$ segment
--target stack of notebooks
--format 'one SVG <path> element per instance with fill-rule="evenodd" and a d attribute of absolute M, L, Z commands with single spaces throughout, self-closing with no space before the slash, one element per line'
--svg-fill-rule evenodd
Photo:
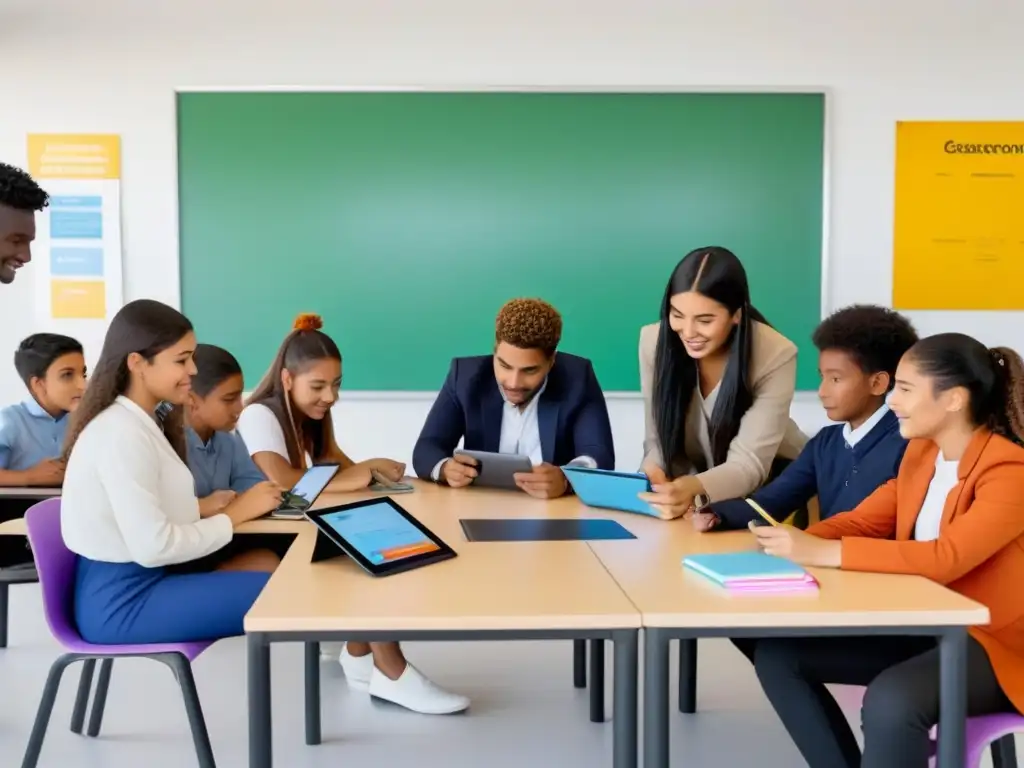
<path fill-rule="evenodd" d="M 788 560 L 759 552 L 736 552 L 730 553 L 709 554 L 686 556 L 682 564 L 734 592 L 803 592 L 817 590 L 818 584 L 815 578 L 801 567 Z"/>

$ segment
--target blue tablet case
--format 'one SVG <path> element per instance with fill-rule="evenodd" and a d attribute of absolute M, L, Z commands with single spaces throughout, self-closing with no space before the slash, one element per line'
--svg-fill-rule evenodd
<path fill-rule="evenodd" d="M 467 541 L 474 542 L 575 541 L 636 539 L 634 535 L 614 520 L 582 519 L 514 519 L 498 518 L 496 519 L 462 519 L 460 522 Z"/>
<path fill-rule="evenodd" d="M 649 505 L 638 498 L 638 494 L 651 491 L 649 479 L 643 473 L 628 473 L 579 467 L 568 465 L 561 468 L 579 499 L 589 506 L 601 508 L 606 508 L 654 516 L 658 515 Z"/>

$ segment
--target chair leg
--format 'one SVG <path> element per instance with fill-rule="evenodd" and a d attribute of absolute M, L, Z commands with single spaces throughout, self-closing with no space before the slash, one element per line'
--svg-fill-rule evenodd
<path fill-rule="evenodd" d="M 604 657 L 605 641 L 599 638 L 591 640 L 590 647 L 590 721 L 596 723 L 603 723 L 605 719 L 604 707 L 605 703 L 605 661 Z"/>
<path fill-rule="evenodd" d="M 67 666 L 80 658 L 72 654 L 67 654 L 58 658 L 51 666 L 43 692 L 25 753 L 23 759 L 22 768 L 36 768 L 48 725 L 59 688 L 62 676 Z"/>
<path fill-rule="evenodd" d="M 1017 768 L 1017 762 L 1015 750 L 1015 741 L 1014 734 L 1011 733 L 991 743 L 991 750 L 993 762 L 993 768 Z"/>
<path fill-rule="evenodd" d="M 5 582 L 0 582 L 0 649 L 6 648 L 8 644 L 8 611 L 9 607 L 8 596 L 9 583 Z"/>
<path fill-rule="evenodd" d="M 85 717 L 91 690 L 96 660 L 90 657 L 84 661 L 82 668 L 77 692 L 73 708 L 70 729 L 74 734 L 82 735 Z"/>
<path fill-rule="evenodd" d="M 99 735 L 102 723 L 112 670 L 113 658 L 106 658 L 101 661 L 99 676 L 93 701 L 87 732 L 88 737 L 95 737 Z"/>
<path fill-rule="evenodd" d="M 196 751 L 199 768 L 216 768 L 215 760 L 192 671 L 191 664 L 183 655 L 175 653 L 164 657 L 157 657 L 171 668 L 175 675 L 181 688 L 186 711 Z"/>
<path fill-rule="evenodd" d="M 680 712 L 686 714 L 693 714 L 696 710 L 697 666 L 697 640 L 693 638 L 685 638 L 679 640 L 678 689 L 678 707 Z"/>
<path fill-rule="evenodd" d="M 587 684 L 586 665 L 587 661 L 586 654 L 586 641 L 582 639 L 573 639 L 573 683 L 575 688 L 585 688 Z"/>

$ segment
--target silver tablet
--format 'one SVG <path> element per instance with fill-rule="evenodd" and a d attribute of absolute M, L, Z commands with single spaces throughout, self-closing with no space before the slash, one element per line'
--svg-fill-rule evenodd
<path fill-rule="evenodd" d="M 456 450 L 454 455 L 463 455 L 476 459 L 478 475 L 472 484 L 476 486 L 519 490 L 513 476 L 517 473 L 527 473 L 532 471 L 532 462 L 528 456 L 515 454 L 505 454 L 468 450 Z"/>

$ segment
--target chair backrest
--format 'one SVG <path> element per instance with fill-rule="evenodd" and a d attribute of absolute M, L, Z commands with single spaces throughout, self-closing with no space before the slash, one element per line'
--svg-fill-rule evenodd
<path fill-rule="evenodd" d="M 52 634 L 60 642 L 79 640 L 73 611 L 73 599 L 77 556 L 64 544 L 61 527 L 61 498 L 50 498 L 33 505 L 25 514 L 29 538 L 42 590 L 45 615 Z"/>

